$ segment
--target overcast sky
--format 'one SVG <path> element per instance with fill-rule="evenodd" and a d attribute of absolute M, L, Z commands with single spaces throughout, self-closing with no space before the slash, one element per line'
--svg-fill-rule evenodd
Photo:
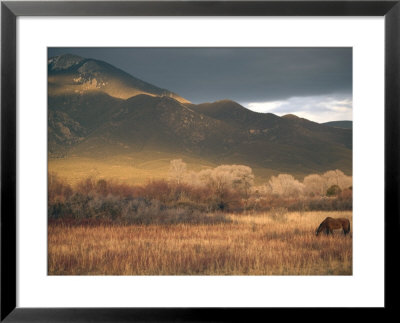
<path fill-rule="evenodd" d="M 313 48 L 203 48 L 198 48 L 49 48 L 49 57 L 69 53 L 88 58 L 93 58 L 105 61 L 142 80 L 174 92 L 194 103 L 210 102 L 223 99 L 230 99 L 238 102 L 248 108 L 258 112 L 269 112 L 281 115 L 291 113 L 318 122 L 341 120 L 352 120 L 352 48 Z"/>

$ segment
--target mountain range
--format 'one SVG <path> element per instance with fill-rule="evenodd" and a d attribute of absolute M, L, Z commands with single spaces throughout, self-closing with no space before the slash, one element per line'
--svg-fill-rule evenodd
<path fill-rule="evenodd" d="M 195 104 L 175 93 L 140 80 L 107 63 L 97 60 L 67 54 L 48 59 L 48 142 L 49 160 L 79 158 L 103 159 L 115 156 L 141 156 L 143 162 L 150 161 L 161 156 L 181 158 L 212 165 L 227 164 L 246 164 L 258 170 L 266 170 L 270 173 L 285 172 L 295 174 L 315 173 L 338 168 L 349 174 L 352 172 L 352 130 L 327 124 L 320 124 L 290 114 L 280 117 L 271 113 L 258 113 L 247 109 L 238 103 L 230 100 L 223 100 L 209 103 Z"/>
<path fill-rule="evenodd" d="M 352 121 L 344 120 L 340 121 L 333 121 L 322 123 L 325 125 L 327 125 L 333 127 L 347 129 L 352 129 L 353 125 L 352 126 Z"/>

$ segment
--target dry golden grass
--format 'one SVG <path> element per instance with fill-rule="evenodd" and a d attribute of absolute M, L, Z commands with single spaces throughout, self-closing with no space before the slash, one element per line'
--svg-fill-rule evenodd
<path fill-rule="evenodd" d="M 340 232 L 328 237 L 323 235 L 316 238 L 314 233 L 317 226 L 326 216 L 352 218 L 352 212 L 292 212 L 273 218 L 267 212 L 253 215 L 231 215 L 235 223 L 211 225 L 193 225 L 181 224 L 164 226 L 160 225 L 98 226 L 72 226 L 50 225 L 48 229 L 48 274 L 53 275 L 352 275 L 352 235 L 343 236 Z"/>
<path fill-rule="evenodd" d="M 74 185 L 84 178 L 91 177 L 97 179 L 104 179 L 111 180 L 132 185 L 141 185 L 153 180 L 159 180 L 168 178 L 169 173 L 170 161 L 181 157 L 188 166 L 188 170 L 197 172 L 201 170 L 218 166 L 208 161 L 198 159 L 188 156 L 175 155 L 161 152 L 142 152 L 142 153 L 119 155 L 114 155 L 102 158 L 92 158 L 80 156 L 61 158 L 48 158 L 48 172 L 56 173 L 70 184 Z M 253 167 L 253 171 L 255 175 L 255 183 L 259 185 L 263 184 L 269 180 L 272 175 L 277 175 L 277 172 L 270 169 Z M 297 174 L 299 179 L 308 174 Z"/>
<path fill-rule="evenodd" d="M 91 177 L 97 179 L 117 180 L 119 182 L 134 185 L 143 184 L 151 180 L 163 179 L 168 172 L 169 160 L 162 163 L 160 162 L 159 168 L 155 167 L 152 170 L 142 166 L 143 163 L 139 163 L 129 162 L 129 159 L 122 159 L 117 161 L 111 160 L 96 160 L 88 158 L 73 158 L 57 159 L 49 160 L 48 167 L 49 172 L 54 172 L 71 184 L 75 184 L 82 180 L 82 178 Z"/>
<path fill-rule="evenodd" d="M 176 155 L 158 152 L 148 152 L 129 155 L 115 155 L 103 158 L 73 157 L 53 159 L 48 159 L 48 171 L 55 173 L 64 179 L 70 184 L 76 184 L 84 178 L 91 177 L 97 179 L 104 179 L 111 180 L 132 185 L 139 185 L 144 184 L 152 180 L 159 180 L 167 178 L 171 160 L 175 159 Z M 196 159 L 185 157 L 185 161 L 189 163 L 189 170 L 198 171 L 205 168 L 215 167 L 216 165 Z"/>

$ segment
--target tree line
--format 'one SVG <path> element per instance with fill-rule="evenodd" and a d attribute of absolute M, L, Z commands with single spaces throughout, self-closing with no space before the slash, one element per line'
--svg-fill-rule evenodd
<path fill-rule="evenodd" d="M 48 213 L 50 219 L 68 218 L 75 219 L 98 219 L 136 223 L 169 223 L 182 222 L 227 221 L 223 214 L 227 212 L 251 212 L 268 211 L 279 208 L 292 211 L 323 210 L 352 210 L 352 177 L 345 175 L 341 170 L 331 170 L 321 174 L 312 174 L 304 177 L 302 181 L 295 179 L 291 174 L 280 174 L 272 177 L 261 185 L 255 185 L 255 177 L 251 168 L 244 165 L 221 165 L 217 167 L 205 169 L 197 172 L 188 170 L 187 164 L 180 159 L 170 161 L 168 178 L 161 180 L 151 180 L 143 185 L 131 185 L 103 179 L 87 178 L 72 186 L 52 172 L 48 174 Z M 210 213 L 218 216 L 210 217 Z"/>

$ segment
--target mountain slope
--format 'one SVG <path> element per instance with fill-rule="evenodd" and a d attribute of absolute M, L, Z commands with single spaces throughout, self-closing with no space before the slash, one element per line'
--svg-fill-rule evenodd
<path fill-rule="evenodd" d="M 332 122 L 321 123 L 324 125 L 337 128 L 348 129 L 352 129 L 353 125 L 352 121 L 330 121 Z"/>
<path fill-rule="evenodd" d="M 136 78 L 125 72 L 105 62 L 93 59 L 88 59 L 73 55 L 67 54 L 53 57 L 48 60 L 48 85 L 49 95 L 72 94 L 83 94 L 92 91 L 99 91 L 116 98 L 126 99 L 136 95 L 143 94 L 154 96 L 164 96 L 171 97 L 182 103 L 189 103 L 189 101 L 170 91 L 160 88 Z"/>
<path fill-rule="evenodd" d="M 77 145 L 74 151 L 90 151 L 87 143 L 98 141 L 99 145 L 89 145 L 96 150 L 106 143 L 115 144 L 129 150 L 139 151 L 146 150 L 158 150 L 172 152 L 205 153 L 220 149 L 213 144 L 223 143 L 231 131 L 230 127 L 217 120 L 202 115 L 195 112 L 171 98 L 163 97 L 153 97 L 146 95 L 138 95 L 111 109 L 113 114 L 102 125 L 98 127 L 87 136 L 86 140 Z"/>
<path fill-rule="evenodd" d="M 284 144 L 300 145 L 306 147 L 314 143 L 325 142 L 345 147 L 351 149 L 352 145 L 352 135 L 351 131 L 329 127 L 292 115 L 287 115 L 280 117 L 270 113 L 259 113 L 249 110 L 234 101 L 224 100 L 211 103 L 201 104 L 197 106 L 193 105 L 193 109 L 214 118 L 225 122 L 237 128 L 249 132 L 249 135 L 255 138 L 264 138 Z"/>

